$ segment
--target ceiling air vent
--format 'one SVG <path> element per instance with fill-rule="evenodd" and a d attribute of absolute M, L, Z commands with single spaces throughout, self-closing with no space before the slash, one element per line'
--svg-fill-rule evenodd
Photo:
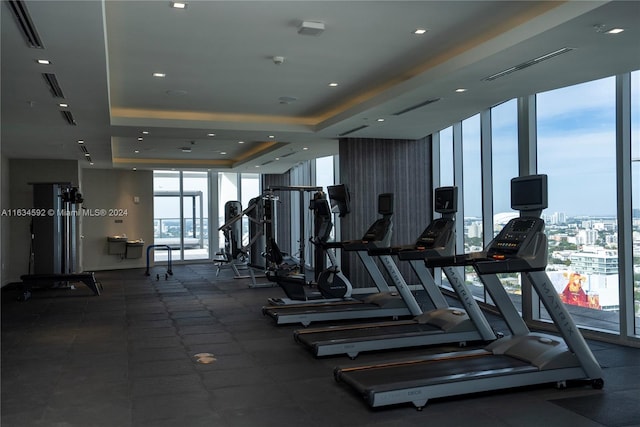
<path fill-rule="evenodd" d="M 77 124 L 71 112 L 66 110 L 62 111 L 61 112 L 61 113 L 63 117 L 68 124 L 71 125 L 76 126 Z"/>
<path fill-rule="evenodd" d="M 563 47 L 563 48 L 553 51 L 522 63 L 511 67 L 486 77 L 481 80 L 488 81 L 492 81 L 499 78 L 539 63 L 557 56 L 574 50 L 573 48 Z"/>
<path fill-rule="evenodd" d="M 290 156 L 296 154 L 296 152 L 291 152 L 280 156 L 280 158 L 285 158 Z"/>
<path fill-rule="evenodd" d="M 427 105 L 431 104 L 440 100 L 442 98 L 437 98 L 433 99 L 430 99 L 410 107 L 404 109 L 393 114 L 393 115 L 398 116 L 409 112 Z"/>
<path fill-rule="evenodd" d="M 55 74 L 51 73 L 43 73 L 42 75 L 51 92 L 54 97 L 60 98 L 64 98 L 64 95 L 59 84 Z"/>
<path fill-rule="evenodd" d="M 27 10 L 23 0 L 9 0 L 8 3 L 22 33 L 29 47 L 42 49 L 43 47 L 42 43 L 33 23 Z"/>
<path fill-rule="evenodd" d="M 368 125 L 364 125 L 357 127 L 339 134 L 338 136 L 345 136 L 363 129 L 368 127 Z"/>
<path fill-rule="evenodd" d="M 274 162 L 272 161 L 274 160 L 269 160 L 265 162 L 260 165 L 263 166 L 267 165 Z"/>

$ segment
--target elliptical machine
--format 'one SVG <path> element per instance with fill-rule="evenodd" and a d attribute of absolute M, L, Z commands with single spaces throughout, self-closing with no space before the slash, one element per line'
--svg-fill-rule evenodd
<path fill-rule="evenodd" d="M 314 264 L 316 269 L 315 280 L 311 283 L 301 274 L 296 274 L 286 262 L 286 257 L 281 253 L 273 239 L 268 243 L 268 258 L 278 267 L 267 270 L 267 276 L 269 280 L 277 282 L 286 294 L 288 298 L 269 298 L 269 304 L 277 305 L 299 304 L 306 301 L 314 303 L 321 302 L 337 301 L 351 298 L 352 286 L 350 282 L 340 269 L 333 251 L 329 249 L 327 245 L 333 225 L 331 208 L 323 191 L 317 191 L 310 200 L 309 207 L 314 213 L 314 235 L 308 240 L 316 247 Z M 327 255 L 331 265 L 324 269 Z M 340 216 L 344 216 L 343 209 Z"/>
<path fill-rule="evenodd" d="M 343 299 L 350 298 L 352 293 L 352 286 L 349 280 L 341 271 L 336 259 L 334 251 L 325 246 L 333 226 L 331 219 L 331 210 L 323 192 L 319 192 L 314 195 L 310 208 L 314 210 L 316 219 L 314 237 L 310 240 L 316 247 L 321 256 L 328 255 L 330 262 L 330 266 L 319 273 L 316 286 L 318 290 L 325 299 Z"/>

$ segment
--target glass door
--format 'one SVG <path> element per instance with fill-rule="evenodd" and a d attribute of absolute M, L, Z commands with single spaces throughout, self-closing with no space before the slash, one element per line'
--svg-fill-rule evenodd
<path fill-rule="evenodd" d="M 154 171 L 154 244 L 159 245 L 154 251 L 154 261 L 167 261 L 170 248 L 172 261 L 209 259 L 208 218 L 208 185 L 207 172 Z"/>

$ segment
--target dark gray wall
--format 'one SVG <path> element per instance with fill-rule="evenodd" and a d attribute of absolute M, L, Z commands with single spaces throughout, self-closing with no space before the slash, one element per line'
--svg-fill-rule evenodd
<path fill-rule="evenodd" d="M 393 236 L 392 245 L 412 244 L 432 219 L 431 144 L 430 138 L 415 140 L 346 138 L 339 141 L 340 182 L 348 186 L 351 196 L 351 213 L 341 220 L 342 240 L 360 239 L 368 228 L 379 216 L 377 212 L 377 199 L 379 194 L 389 192 L 394 194 Z M 352 283 L 354 287 L 366 287 L 371 285 L 368 275 L 355 255 L 342 254 L 341 267 Z M 409 266 L 403 263 L 398 266 L 409 283 L 417 282 Z"/>

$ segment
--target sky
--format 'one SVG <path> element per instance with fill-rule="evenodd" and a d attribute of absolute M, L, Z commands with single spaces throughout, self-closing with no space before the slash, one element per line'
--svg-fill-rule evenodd
<path fill-rule="evenodd" d="M 549 207 L 544 213 L 563 212 L 569 216 L 582 216 L 615 215 L 616 208 L 615 127 L 615 77 L 600 80 L 538 94 L 537 98 L 538 172 L 548 174 L 549 196 Z M 509 180 L 518 174 L 517 157 L 516 102 L 513 100 L 492 109 L 493 147 L 494 213 L 510 211 L 509 194 Z M 464 202 L 465 216 L 481 216 L 480 179 L 480 154 L 479 117 L 475 116 L 462 122 L 463 144 Z M 632 158 L 640 158 L 640 72 L 636 71 L 632 75 Z M 633 166 L 634 207 L 640 207 L 640 162 L 636 161 Z M 451 156 L 450 140 L 451 130 L 441 132 L 441 147 L 443 158 Z M 443 185 L 450 185 L 452 180 L 450 160 L 441 165 L 443 169 Z"/>

